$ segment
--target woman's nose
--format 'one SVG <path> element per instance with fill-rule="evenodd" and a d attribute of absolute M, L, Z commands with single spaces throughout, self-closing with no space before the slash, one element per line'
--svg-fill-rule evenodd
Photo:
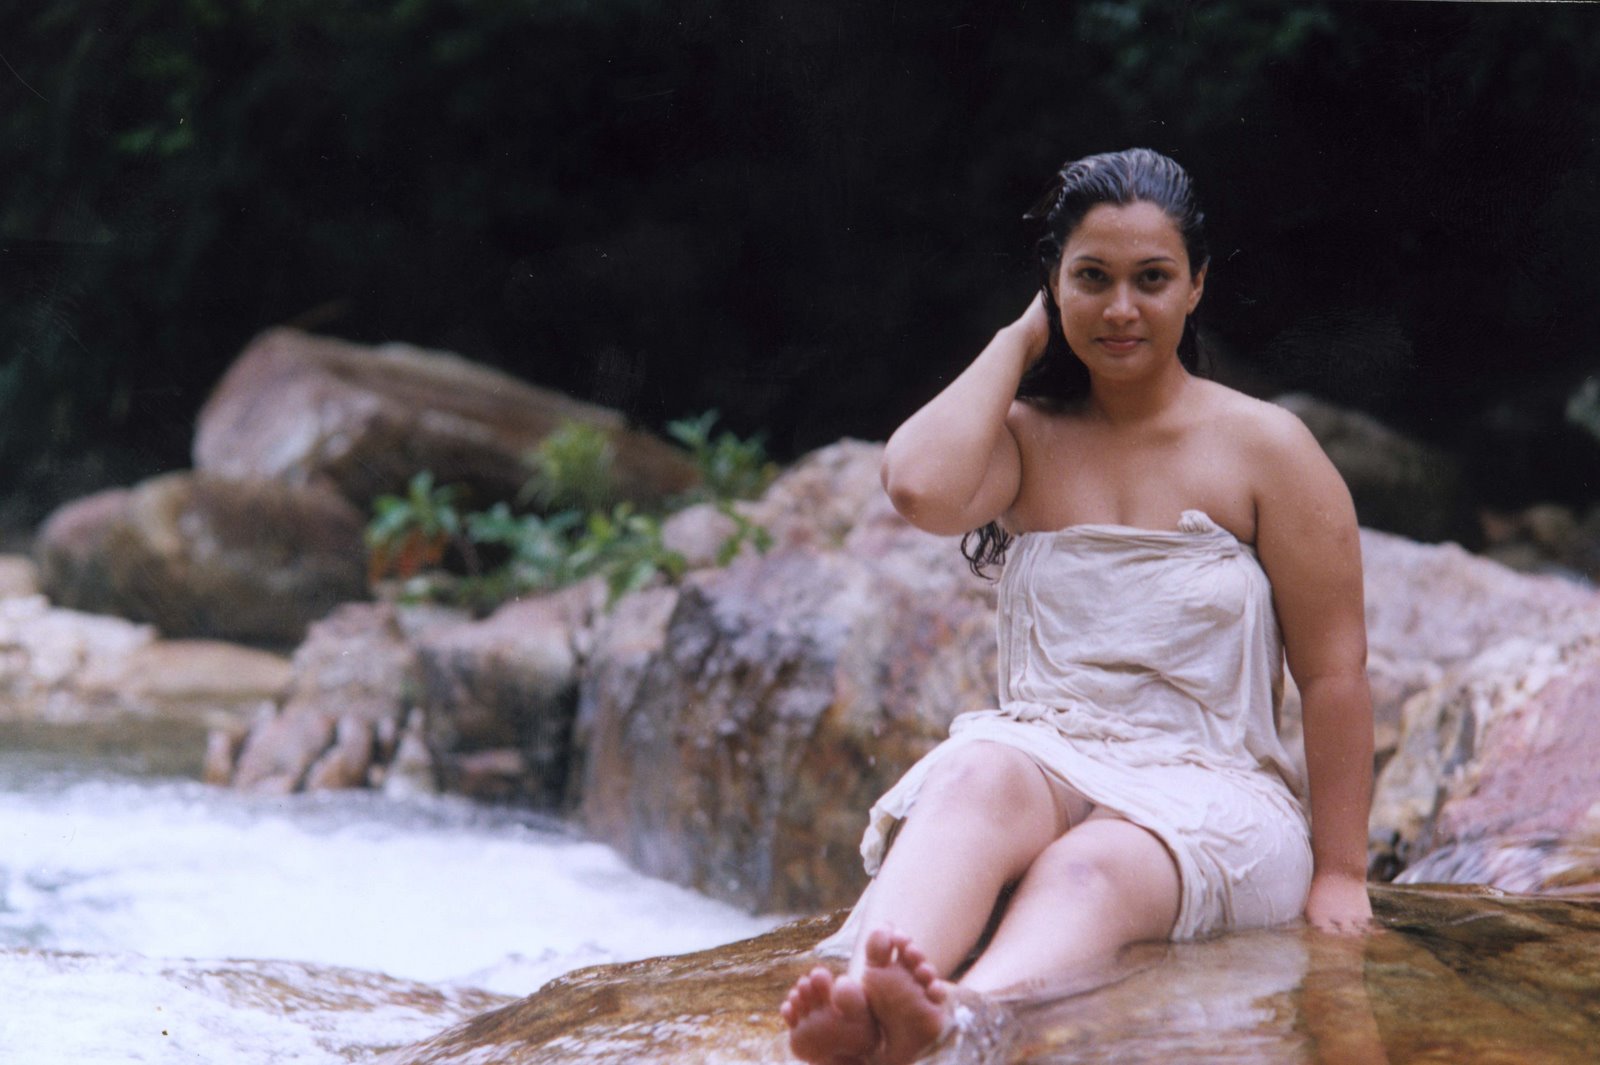
<path fill-rule="evenodd" d="M 1128 287 L 1119 285 L 1114 290 L 1104 312 L 1105 319 L 1116 321 L 1131 319 L 1136 313 L 1135 306 Z"/>

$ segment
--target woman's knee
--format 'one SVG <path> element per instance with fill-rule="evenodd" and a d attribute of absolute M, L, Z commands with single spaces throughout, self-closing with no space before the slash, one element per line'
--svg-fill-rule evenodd
<path fill-rule="evenodd" d="M 1027 875 L 1037 886 L 1081 898 L 1095 896 L 1127 902 L 1139 902 L 1141 907 L 1166 911 L 1169 902 L 1175 918 L 1181 883 L 1176 863 L 1164 844 L 1147 830 L 1118 819 L 1094 819 L 1065 835 L 1040 853 Z"/>
<path fill-rule="evenodd" d="M 1054 802 L 1048 782 L 1039 768 L 1026 754 L 1002 744 L 984 741 L 966 744 L 954 751 L 932 770 L 918 798 L 918 805 L 952 807 L 1009 820 L 1035 812 L 1054 817 Z"/>

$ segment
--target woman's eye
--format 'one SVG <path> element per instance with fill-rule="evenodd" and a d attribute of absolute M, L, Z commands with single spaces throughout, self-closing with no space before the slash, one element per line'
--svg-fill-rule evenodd
<path fill-rule="evenodd" d="M 1089 283 L 1099 283 L 1105 281 L 1105 274 L 1099 269 L 1090 267 L 1081 269 L 1077 275 L 1080 280 Z"/>
<path fill-rule="evenodd" d="M 1167 276 L 1163 271 L 1152 269 L 1144 272 L 1141 276 L 1141 281 L 1146 285 L 1152 287 L 1159 285 L 1167 280 Z"/>

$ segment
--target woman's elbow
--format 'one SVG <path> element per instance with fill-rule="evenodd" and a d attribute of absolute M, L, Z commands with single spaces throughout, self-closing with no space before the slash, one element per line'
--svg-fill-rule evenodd
<path fill-rule="evenodd" d="M 972 527 L 959 507 L 950 500 L 947 494 L 921 487 L 891 480 L 885 486 L 888 497 L 895 510 L 912 525 L 924 531 L 938 535 L 957 535 L 967 532 Z"/>

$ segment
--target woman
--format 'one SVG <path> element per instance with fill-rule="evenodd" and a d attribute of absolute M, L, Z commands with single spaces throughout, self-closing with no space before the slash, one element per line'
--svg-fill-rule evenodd
<path fill-rule="evenodd" d="M 1064 982 L 1137 940 L 1180 939 L 1304 918 L 1325 929 L 1358 930 L 1371 918 L 1364 880 L 1372 744 L 1358 532 L 1349 492 L 1310 434 L 1292 414 L 1191 374 L 1196 353 L 1192 317 L 1203 291 L 1209 259 L 1188 175 L 1170 158 L 1142 148 L 1070 162 L 1040 208 L 1042 292 L 955 381 L 898 429 L 887 444 L 882 477 L 893 504 L 914 525 L 939 535 L 978 531 L 962 542 L 975 568 L 1008 557 L 1000 586 L 1000 707 L 958 717 L 947 741 L 921 761 L 874 807 L 862 853 L 875 877 L 843 931 L 819 949 L 848 948 L 852 958 L 842 978 L 820 967 L 798 982 L 781 1008 L 796 1056 L 830 1065 L 913 1061 L 948 1025 L 954 986 L 985 994 Z M 1302 697 L 1309 796 L 1275 729 L 1285 655 Z M 1014 888 L 982 953 L 969 960 L 1005 889 Z"/>

